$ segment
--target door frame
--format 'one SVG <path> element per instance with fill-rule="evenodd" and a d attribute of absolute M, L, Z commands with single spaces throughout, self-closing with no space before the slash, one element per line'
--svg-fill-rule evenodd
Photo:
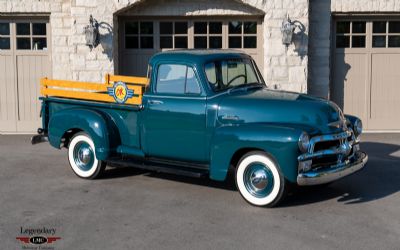
<path fill-rule="evenodd" d="M 22 130 L 19 129 L 19 106 L 18 108 L 20 102 L 19 98 L 18 85 L 18 77 L 17 56 L 26 56 L 43 55 L 47 56 L 49 61 L 48 69 L 49 75 L 46 77 L 52 77 L 52 57 L 51 59 L 52 51 L 52 39 L 51 29 L 50 14 L 33 14 L 35 13 L 23 14 L 13 13 L 12 15 L 8 15 L 0 16 L 0 22 L 8 22 L 10 25 L 10 50 L 6 51 L 0 51 L 0 55 L 7 55 L 11 56 L 12 60 L 12 66 L 14 70 L 13 74 L 14 82 L 12 83 L 14 86 L 14 95 L 13 97 L 15 101 L 14 114 L 15 119 L 13 127 L 13 131 L 0 131 L 1 134 L 30 134 L 36 130 L 34 127 L 32 131 Z M 46 40 L 47 50 L 17 50 L 16 45 L 17 34 L 16 33 L 16 24 L 19 23 L 24 23 L 22 22 L 31 23 L 42 22 L 46 23 Z M 31 34 L 26 36 L 32 39 L 32 28 L 31 30 Z M 38 118 L 39 120 L 39 113 Z"/>
<path fill-rule="evenodd" d="M 390 48 L 386 47 L 382 48 L 372 48 L 372 39 L 373 33 L 372 26 L 374 21 L 400 21 L 400 13 L 386 13 L 382 14 L 376 13 L 332 13 L 330 38 L 330 66 L 329 89 L 329 99 L 332 99 L 332 94 L 336 86 L 334 85 L 335 65 L 337 54 L 365 54 L 367 57 L 366 68 L 367 66 L 366 89 L 365 96 L 366 113 L 365 115 L 367 119 L 363 120 L 364 127 L 367 131 L 376 132 L 400 132 L 400 128 L 393 130 L 392 129 L 386 130 L 378 129 L 378 130 L 369 128 L 370 118 L 371 120 L 372 94 L 372 57 L 375 53 L 384 54 L 398 54 L 400 48 Z M 352 22 L 357 21 L 361 21 L 366 22 L 366 30 L 365 34 L 366 38 L 366 46 L 363 48 L 336 48 L 336 25 L 338 21 L 348 21 Z M 386 33 L 381 33 L 387 37 L 388 31 L 387 29 Z M 352 37 L 352 31 L 350 26 L 350 37 Z M 343 104 L 344 102 L 344 95 L 343 93 Z"/>

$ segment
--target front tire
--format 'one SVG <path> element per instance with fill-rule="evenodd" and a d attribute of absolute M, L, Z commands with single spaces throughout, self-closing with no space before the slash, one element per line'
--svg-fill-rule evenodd
<path fill-rule="evenodd" d="M 239 191 L 242 196 L 246 201 L 255 206 L 260 206 L 271 207 L 276 206 L 279 202 L 283 200 L 285 192 L 285 180 L 278 166 L 272 158 L 263 152 L 259 151 L 254 151 L 246 154 L 240 159 L 236 169 L 236 184 Z"/>
<path fill-rule="evenodd" d="M 73 136 L 69 144 L 68 149 L 68 157 L 71 168 L 78 177 L 86 179 L 94 179 L 100 177 L 106 167 L 106 163 L 102 161 L 98 160 L 95 154 L 95 146 L 93 141 L 86 133 L 80 132 Z"/>

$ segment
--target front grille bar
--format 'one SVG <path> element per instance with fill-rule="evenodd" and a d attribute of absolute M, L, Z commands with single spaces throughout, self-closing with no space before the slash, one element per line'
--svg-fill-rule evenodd
<path fill-rule="evenodd" d="M 316 143 L 324 141 L 331 141 L 340 140 L 344 140 L 351 136 L 353 134 L 351 130 L 349 130 L 336 134 L 332 134 L 316 136 L 311 138 L 310 141 L 310 143 L 307 154 L 313 154 L 314 152 L 314 148 Z"/>

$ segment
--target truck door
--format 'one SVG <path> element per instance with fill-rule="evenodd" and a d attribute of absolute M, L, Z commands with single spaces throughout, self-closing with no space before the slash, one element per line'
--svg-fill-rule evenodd
<path fill-rule="evenodd" d="M 144 109 L 143 112 L 143 148 L 146 154 L 153 157 L 168 158 L 177 160 L 203 162 L 207 161 L 206 152 L 206 119 L 205 115 L 206 105 L 206 98 L 200 84 L 193 67 L 189 65 L 174 63 L 165 63 L 158 66 L 154 73 L 155 75 L 152 80 L 152 85 L 151 94 L 145 94 L 143 98 Z"/>

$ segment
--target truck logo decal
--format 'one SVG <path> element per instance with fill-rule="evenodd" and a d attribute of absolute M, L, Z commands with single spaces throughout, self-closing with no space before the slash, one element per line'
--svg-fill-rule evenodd
<path fill-rule="evenodd" d="M 114 98 L 116 102 L 122 104 L 126 102 L 127 100 L 128 99 L 133 97 L 134 93 L 134 91 L 129 89 L 128 88 L 124 82 L 119 81 L 114 83 L 113 87 L 111 87 L 107 88 L 108 92 L 108 94 Z"/>

